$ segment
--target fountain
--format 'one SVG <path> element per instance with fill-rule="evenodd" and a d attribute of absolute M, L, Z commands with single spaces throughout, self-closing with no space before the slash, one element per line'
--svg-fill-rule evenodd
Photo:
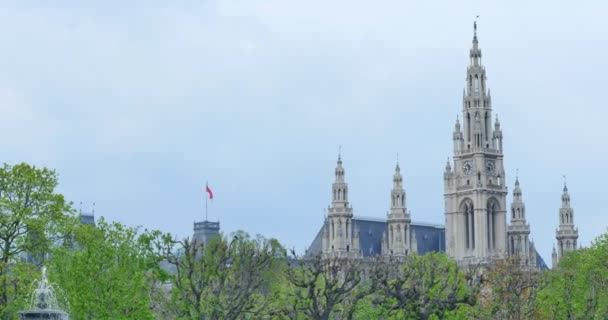
<path fill-rule="evenodd" d="M 33 293 L 32 297 L 31 310 L 21 311 L 17 313 L 21 316 L 20 320 L 68 320 L 69 317 L 67 313 L 61 310 L 58 305 L 52 285 L 48 281 L 46 274 L 46 268 L 42 267 L 42 277 Z"/>

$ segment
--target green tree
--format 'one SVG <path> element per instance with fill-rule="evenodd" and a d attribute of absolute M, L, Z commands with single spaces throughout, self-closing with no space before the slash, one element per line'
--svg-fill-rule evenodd
<path fill-rule="evenodd" d="M 329 319 L 352 319 L 357 310 L 358 302 L 374 292 L 373 282 L 362 283 L 366 265 L 362 265 L 361 261 L 346 258 L 334 257 L 325 258 L 320 256 L 299 258 L 292 252 L 293 258 L 287 271 L 287 278 L 292 288 L 291 294 L 291 303 L 285 311 L 289 318 L 298 318 L 301 314 L 306 319 L 324 320 Z"/>
<path fill-rule="evenodd" d="M 166 276 L 159 266 L 162 257 L 159 244 L 164 236 L 158 231 L 140 231 L 136 228 L 129 228 L 115 222 L 110 224 L 100 219 L 97 227 L 86 225 L 80 225 L 75 228 L 73 234 L 73 246 L 58 247 L 52 253 L 50 261 L 50 277 L 66 295 L 71 316 L 76 319 L 155 319 L 151 305 L 150 293 L 157 282 L 165 280 Z"/>
<path fill-rule="evenodd" d="M 467 275 L 457 266 L 455 262 L 442 253 L 430 253 L 423 255 L 412 255 L 407 257 L 402 265 L 394 262 L 389 262 L 388 267 L 384 272 L 378 274 L 381 290 L 379 302 L 388 310 L 390 315 L 403 319 L 432 319 L 437 318 L 442 319 L 450 315 L 459 315 L 458 309 L 462 308 L 467 309 L 476 302 L 475 297 L 476 291 L 467 285 Z"/>
<path fill-rule="evenodd" d="M 506 259 L 498 259 L 493 261 L 487 267 L 484 273 L 484 281 L 481 285 L 486 286 L 489 290 L 486 299 L 482 299 L 485 303 L 481 303 L 481 308 L 487 318 L 511 320 L 523 320 L 533 318 L 536 314 L 538 305 L 536 302 L 536 296 L 541 284 L 540 277 L 542 273 L 534 268 L 527 267 L 522 265 L 520 260 L 516 258 L 510 258 Z"/>
<path fill-rule="evenodd" d="M 563 256 L 560 260 L 558 267 L 544 274 L 544 286 L 538 294 L 539 312 L 539 318 L 552 319 L 605 319 L 608 312 L 608 265 L 608 234 L 604 234 L 597 237 L 589 248 L 576 250 Z"/>
<path fill-rule="evenodd" d="M 174 264 L 175 272 L 172 281 L 171 302 L 167 307 L 172 309 L 173 315 L 179 319 L 224 319 L 263 318 L 272 312 L 267 308 L 273 300 L 267 298 L 277 277 L 275 271 L 285 259 L 285 251 L 276 240 L 260 237 L 252 240 L 244 231 L 234 234 L 231 243 L 222 237 L 217 237 L 206 243 L 187 240 L 178 242 L 179 249 L 176 253 L 172 245 L 165 248 L 169 263 Z"/>
<path fill-rule="evenodd" d="M 9 318 L 7 307 L 13 307 L 21 301 L 29 288 L 31 277 L 18 278 L 30 266 L 20 265 L 20 258 L 26 255 L 35 263 L 43 263 L 51 247 L 63 241 L 65 236 L 76 222 L 69 205 L 61 194 L 56 193 L 55 189 L 58 183 L 55 171 L 44 168 L 40 169 L 30 165 L 24 163 L 13 166 L 6 164 L 0 169 L 0 317 Z"/>

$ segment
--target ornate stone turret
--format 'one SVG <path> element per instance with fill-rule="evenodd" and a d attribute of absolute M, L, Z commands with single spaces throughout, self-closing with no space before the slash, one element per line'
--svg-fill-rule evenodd
<path fill-rule="evenodd" d="M 446 252 L 459 263 L 476 263 L 492 258 L 507 255 L 507 219 L 505 174 L 503 162 L 502 133 L 498 119 L 492 127 L 492 110 L 490 92 L 487 88 L 486 70 L 481 61 L 482 56 L 477 35 L 477 23 L 474 23 L 474 34 L 462 103 L 462 131 L 460 120 L 456 120 L 453 135 L 453 166 L 446 166 L 444 174 L 444 184 L 446 235 Z"/>
<path fill-rule="evenodd" d="M 388 235 L 385 239 L 385 244 L 383 250 L 383 255 L 388 256 L 404 257 L 412 252 L 410 228 L 411 219 L 406 207 L 406 194 L 403 188 L 403 181 L 399 165 L 397 162 L 393 179 L 393 187 L 391 191 L 391 206 L 387 218 L 387 225 Z"/>
<path fill-rule="evenodd" d="M 511 222 L 507 229 L 508 240 L 509 256 L 518 258 L 523 265 L 535 267 L 536 263 L 536 253 L 532 245 L 529 241 L 530 227 L 526 220 L 525 204 L 522 199 L 522 193 L 518 177 L 516 177 L 515 187 L 513 193 L 513 201 L 511 205 Z"/>
<path fill-rule="evenodd" d="M 345 180 L 345 172 L 342 163 L 341 156 L 339 153 L 335 173 L 335 180 L 332 186 L 332 201 L 331 205 L 328 209 L 327 221 L 326 226 L 328 229 L 328 239 L 326 245 L 324 245 L 324 257 L 360 257 L 359 243 L 354 244 L 352 218 L 353 217 L 352 208 L 349 204 L 348 199 L 348 186 Z"/>
<path fill-rule="evenodd" d="M 578 231 L 574 224 L 573 215 L 573 209 L 570 204 L 570 198 L 565 181 L 564 184 L 563 193 L 561 197 L 562 204 L 559 213 L 559 226 L 556 231 L 557 249 L 557 258 L 554 262 L 554 268 L 561 258 L 568 252 L 576 250 L 577 247 Z"/>

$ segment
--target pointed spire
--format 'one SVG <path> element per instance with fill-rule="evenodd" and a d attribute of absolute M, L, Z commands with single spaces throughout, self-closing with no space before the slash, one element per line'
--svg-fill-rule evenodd
<path fill-rule="evenodd" d="M 447 158 L 445 170 L 447 171 L 445 172 L 451 172 L 451 167 L 449 155 Z"/>
<path fill-rule="evenodd" d="M 474 34 L 472 44 L 473 42 L 473 46 L 470 51 L 470 57 L 475 60 L 474 61 L 475 66 L 476 65 L 480 64 L 479 58 L 481 58 L 481 51 L 478 46 L 477 27 L 477 20 L 475 20 L 474 23 Z"/>
<path fill-rule="evenodd" d="M 478 43 L 477 34 L 477 20 L 475 20 L 474 23 L 474 32 L 473 43 L 475 47 L 476 47 Z"/>
<path fill-rule="evenodd" d="M 335 170 L 336 182 L 344 182 L 344 169 L 342 165 L 341 154 L 341 145 L 339 151 L 338 156 L 337 165 Z"/>
<path fill-rule="evenodd" d="M 566 175 L 563 175 L 564 182 L 563 193 L 561 198 L 562 200 L 562 207 L 566 208 L 569 207 L 570 197 L 568 191 L 568 189 L 566 179 Z"/>
<path fill-rule="evenodd" d="M 521 201 L 522 192 L 518 178 L 518 168 L 517 171 L 516 176 L 515 187 L 513 193 L 514 198 L 514 202 L 519 201 Z"/>

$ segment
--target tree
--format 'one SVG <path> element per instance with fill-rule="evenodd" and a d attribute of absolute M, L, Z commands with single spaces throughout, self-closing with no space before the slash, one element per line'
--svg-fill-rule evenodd
<path fill-rule="evenodd" d="M 172 298 L 169 306 L 177 319 L 241 319 L 246 315 L 253 318 L 260 317 L 267 312 L 266 307 L 271 301 L 263 296 L 270 291 L 275 276 L 272 272 L 284 261 L 285 253 L 283 249 L 275 239 L 269 240 L 259 236 L 255 239 L 250 239 L 246 233 L 240 232 L 234 235 L 233 239 L 230 243 L 221 237 L 214 238 L 207 243 L 187 240 L 178 242 L 179 248 L 177 254 L 172 245 L 166 246 L 166 253 L 168 260 L 175 268 L 175 273 L 172 279 Z"/>
<path fill-rule="evenodd" d="M 416 255 L 409 255 L 401 266 L 398 261 L 389 261 L 383 273 L 378 273 L 378 278 L 374 281 L 379 281 L 381 290 L 378 303 L 382 304 L 388 311 L 390 315 L 407 319 L 429 319 L 433 317 L 442 318 L 462 307 L 467 307 L 475 304 L 475 291 L 467 285 L 465 273 L 451 260 L 445 254 L 435 253 L 431 253 L 420 256 Z"/>
<path fill-rule="evenodd" d="M 487 267 L 484 276 L 485 282 L 481 285 L 487 285 L 491 290 L 490 298 L 488 297 L 488 305 L 484 308 L 489 318 L 497 319 L 520 320 L 533 318 L 537 310 L 536 296 L 540 285 L 540 271 L 522 265 L 520 260 L 516 258 L 496 259 Z"/>
<path fill-rule="evenodd" d="M 71 213 L 70 207 L 62 195 L 55 192 L 58 183 L 55 171 L 44 168 L 40 169 L 24 163 L 13 166 L 6 164 L 0 169 L 0 315 L 9 306 L 14 306 L 19 297 L 26 293 L 24 289 L 29 289 L 29 279 L 18 279 L 18 271 L 28 267 L 19 266 L 20 256 L 27 254 L 33 263 L 42 263 L 52 246 L 62 241 L 76 221 L 75 217 Z"/>
<path fill-rule="evenodd" d="M 608 293 L 606 289 L 608 285 L 608 234 L 604 234 L 597 237 L 589 248 L 581 249 L 568 253 L 561 258 L 557 267 L 547 272 L 543 278 L 544 286 L 538 294 L 539 313 L 543 318 L 552 319 L 605 319 L 608 312 Z"/>
<path fill-rule="evenodd" d="M 126 227 L 116 222 L 110 224 L 100 219 L 97 226 L 79 225 L 73 230 L 73 247 L 66 246 L 55 248 L 50 259 L 50 277 L 66 295 L 71 316 L 77 319 L 155 319 L 151 308 L 150 293 L 154 284 L 164 279 L 165 275 L 159 266 L 162 256 L 158 245 L 164 237 L 169 237 L 157 231 L 140 231 L 139 229 Z"/>
<path fill-rule="evenodd" d="M 351 319 L 357 310 L 356 306 L 359 301 L 371 294 L 374 290 L 373 283 L 369 282 L 365 284 L 362 283 L 364 270 L 360 260 L 336 257 L 321 257 L 320 255 L 313 257 L 300 258 L 292 251 L 293 258 L 287 271 L 287 278 L 292 287 L 292 304 L 284 312 L 291 318 L 296 318 L 300 313 L 311 319 L 322 320 L 338 318 L 343 319 Z"/>

